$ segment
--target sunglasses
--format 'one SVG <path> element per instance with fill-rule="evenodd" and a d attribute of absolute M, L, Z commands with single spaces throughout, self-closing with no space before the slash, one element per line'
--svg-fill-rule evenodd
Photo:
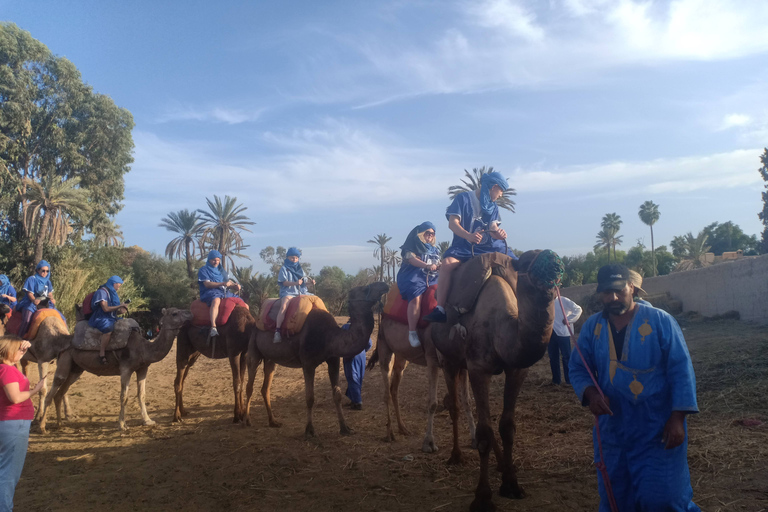
<path fill-rule="evenodd" d="M 428 236 L 432 237 L 435 236 L 435 232 L 431 232 L 428 231 L 424 232 L 424 236 Z"/>
<path fill-rule="evenodd" d="M 39 270 L 39 273 L 49 273 L 50 271 L 46 269 L 43 269 Z"/>

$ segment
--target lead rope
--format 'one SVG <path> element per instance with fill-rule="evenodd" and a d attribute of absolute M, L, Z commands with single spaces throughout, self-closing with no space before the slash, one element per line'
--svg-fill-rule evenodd
<path fill-rule="evenodd" d="M 612 512 L 619 512 L 615 499 L 605 463 L 602 450 L 600 431 L 598 416 L 594 414 L 594 422 L 600 461 L 595 465 L 602 475 L 604 485 L 608 499 L 610 508 Z M 575 345 L 583 364 L 587 371 L 594 385 L 604 400 L 605 396 L 580 349 L 578 340 Z M 573 328 L 568 320 L 558 286 L 555 289 L 562 314 L 571 336 L 575 336 Z"/>

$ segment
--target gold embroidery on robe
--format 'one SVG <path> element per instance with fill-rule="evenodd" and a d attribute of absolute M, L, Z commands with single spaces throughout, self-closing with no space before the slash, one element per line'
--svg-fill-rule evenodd
<path fill-rule="evenodd" d="M 644 344 L 645 338 L 645 337 L 649 335 L 653 332 L 653 328 L 649 325 L 649 319 L 645 318 L 643 324 L 638 328 L 638 332 L 641 336 L 641 344 Z"/>
<path fill-rule="evenodd" d="M 637 375 L 633 373 L 633 381 L 629 385 L 629 389 L 634 395 L 636 401 L 638 397 L 643 391 L 644 387 L 641 382 L 637 381 Z"/>
<path fill-rule="evenodd" d="M 595 327 L 594 334 L 594 335 L 596 339 L 599 339 L 601 333 L 602 325 L 601 323 L 597 323 Z"/>
<path fill-rule="evenodd" d="M 611 384 L 613 384 L 613 380 L 616 373 L 617 365 L 618 364 L 616 351 L 611 329 L 608 329 L 609 349 L 609 355 L 610 359 L 609 368 L 609 377 Z"/>

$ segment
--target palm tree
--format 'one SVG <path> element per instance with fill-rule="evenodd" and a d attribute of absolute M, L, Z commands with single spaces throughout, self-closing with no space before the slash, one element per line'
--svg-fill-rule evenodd
<path fill-rule="evenodd" d="M 438 248 L 441 259 L 443 255 L 450 247 L 450 242 L 445 241 L 438 243 Z"/>
<path fill-rule="evenodd" d="M 240 231 L 252 232 L 245 226 L 254 225 L 243 213 L 248 208 L 242 205 L 236 205 L 237 198 L 226 195 L 223 203 L 218 196 L 214 195 L 214 200 L 206 199 L 210 211 L 198 209 L 202 219 L 204 229 L 201 239 L 201 245 L 218 250 L 222 255 L 222 267 L 226 268 L 227 258 L 234 266 L 233 256 L 249 258 L 241 252 L 249 246 L 244 244 Z"/>
<path fill-rule="evenodd" d="M 87 202 L 87 193 L 78 187 L 80 178 L 73 178 L 65 180 L 49 172 L 40 182 L 25 178 L 27 189 L 26 195 L 29 202 L 26 212 L 26 225 L 36 227 L 34 256 L 33 261 L 37 262 L 42 259 L 44 242 L 47 241 L 57 246 L 64 245 L 71 230 L 69 216 L 74 215 L 82 215 L 89 212 L 90 208 Z"/>
<path fill-rule="evenodd" d="M 655 256 L 655 250 L 653 230 L 653 225 L 659 220 L 660 216 L 658 205 L 649 200 L 644 202 L 639 209 L 638 214 L 642 222 L 650 227 L 651 237 L 652 256 L 653 268 L 653 276 L 657 276 L 657 268 Z"/>
<path fill-rule="evenodd" d="M 159 226 L 164 228 L 179 235 L 168 243 L 165 250 L 165 255 L 171 260 L 175 257 L 181 259 L 182 253 L 186 260 L 187 272 L 190 278 L 194 277 L 193 260 L 195 252 L 195 246 L 200 243 L 200 238 L 203 232 L 204 225 L 200 217 L 197 213 L 185 209 L 177 212 L 169 212 L 168 216 L 161 220 Z"/>
<path fill-rule="evenodd" d="M 595 252 L 602 249 L 606 249 L 610 255 L 610 251 L 612 244 L 613 238 L 609 229 L 603 228 L 596 236 L 598 243 L 594 247 Z"/>
<path fill-rule="evenodd" d="M 622 236 L 616 236 L 623 222 L 620 217 L 620 216 L 615 213 L 605 214 L 602 220 L 601 225 L 604 231 L 610 235 L 614 261 L 616 261 L 616 250 L 615 252 L 616 245 L 621 245 L 622 240 Z"/>
<path fill-rule="evenodd" d="M 387 260 L 388 270 L 390 266 L 392 270 L 391 280 L 393 281 L 396 280 L 397 271 L 397 267 L 402 263 L 402 259 L 399 252 L 397 250 L 393 250 L 387 249 Z"/>
<path fill-rule="evenodd" d="M 123 239 L 123 235 L 119 225 L 114 224 L 112 220 L 106 217 L 100 217 L 100 218 L 92 222 L 90 230 L 93 235 L 93 241 L 98 247 L 114 246 L 118 246 Z"/>
<path fill-rule="evenodd" d="M 377 235 L 372 239 L 366 242 L 379 246 L 373 251 L 373 256 L 380 259 L 381 264 L 379 268 L 379 277 L 380 281 L 384 281 L 384 272 L 387 256 L 387 250 L 386 245 L 392 238 L 383 233 L 378 235 Z"/>
<path fill-rule="evenodd" d="M 694 237 L 690 231 L 682 238 L 683 242 L 683 247 L 684 253 L 680 262 L 675 269 L 675 271 L 685 271 L 710 265 L 705 259 L 705 254 L 709 251 L 710 247 L 706 242 L 708 238 L 708 234 L 704 230 Z"/>
<path fill-rule="evenodd" d="M 481 186 L 481 176 L 494 170 L 492 166 L 487 168 L 484 166 L 480 168 L 473 168 L 472 173 L 464 170 L 466 178 L 461 180 L 463 185 L 450 186 L 448 190 L 449 199 L 453 200 L 458 195 L 464 192 L 478 190 Z M 495 203 L 500 207 L 515 213 L 515 203 L 510 197 L 516 195 L 516 189 L 509 187 Z"/>

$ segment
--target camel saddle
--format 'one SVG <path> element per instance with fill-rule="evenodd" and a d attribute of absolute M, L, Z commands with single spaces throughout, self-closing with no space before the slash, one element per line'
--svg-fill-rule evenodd
<path fill-rule="evenodd" d="M 282 334 L 290 336 L 299 332 L 303 326 L 309 312 L 314 309 L 327 310 L 321 298 L 315 295 L 301 295 L 293 297 L 289 300 L 281 330 Z M 275 298 L 271 298 L 265 300 L 262 304 L 260 315 L 256 319 L 257 328 L 263 331 L 274 331 L 276 327 L 276 321 L 279 310 L 279 299 Z"/>
<path fill-rule="evenodd" d="M 517 287 L 517 272 L 513 266 L 513 260 L 505 254 L 495 252 L 491 253 L 485 253 L 474 257 L 460 265 L 452 274 L 451 287 L 447 301 L 449 308 L 445 308 L 447 313 L 451 308 L 460 314 L 464 314 L 472 310 L 484 284 L 492 275 L 497 275 L 509 283 L 514 291 Z"/>
<path fill-rule="evenodd" d="M 69 333 L 68 328 L 62 317 L 60 312 L 56 309 L 52 308 L 43 308 L 38 310 L 34 313 L 30 322 L 26 333 L 18 333 L 22 320 L 23 312 L 16 312 L 11 317 L 6 326 L 6 333 L 15 334 L 26 340 L 33 340 L 36 336 L 40 326 L 44 320 L 50 317 L 54 317 L 59 319 L 65 331 Z"/>
<path fill-rule="evenodd" d="M 408 325 L 407 312 L 408 302 L 403 299 L 400 293 L 396 283 L 393 283 L 388 293 L 382 313 L 384 317 L 405 325 Z M 420 315 L 418 324 L 418 328 L 425 328 L 430 324 L 422 319 L 423 317 L 431 312 L 437 304 L 436 297 L 437 283 L 428 287 L 422 296 Z"/>
<path fill-rule="evenodd" d="M 239 297 L 228 297 L 221 300 L 216 324 L 220 327 L 226 324 L 229 318 L 236 307 L 242 307 L 249 309 L 248 304 Z M 200 300 L 196 300 L 191 303 L 190 310 L 193 316 L 192 325 L 200 327 L 210 326 L 210 307 Z"/>
<path fill-rule="evenodd" d="M 89 326 L 88 321 L 82 320 L 77 323 L 74 336 L 70 346 L 79 350 L 100 350 L 101 337 L 103 333 L 97 329 Z M 134 319 L 126 318 L 121 318 L 116 321 L 109 343 L 106 350 L 116 350 L 121 349 L 127 346 L 130 335 L 133 331 L 141 332 L 140 326 Z"/>

